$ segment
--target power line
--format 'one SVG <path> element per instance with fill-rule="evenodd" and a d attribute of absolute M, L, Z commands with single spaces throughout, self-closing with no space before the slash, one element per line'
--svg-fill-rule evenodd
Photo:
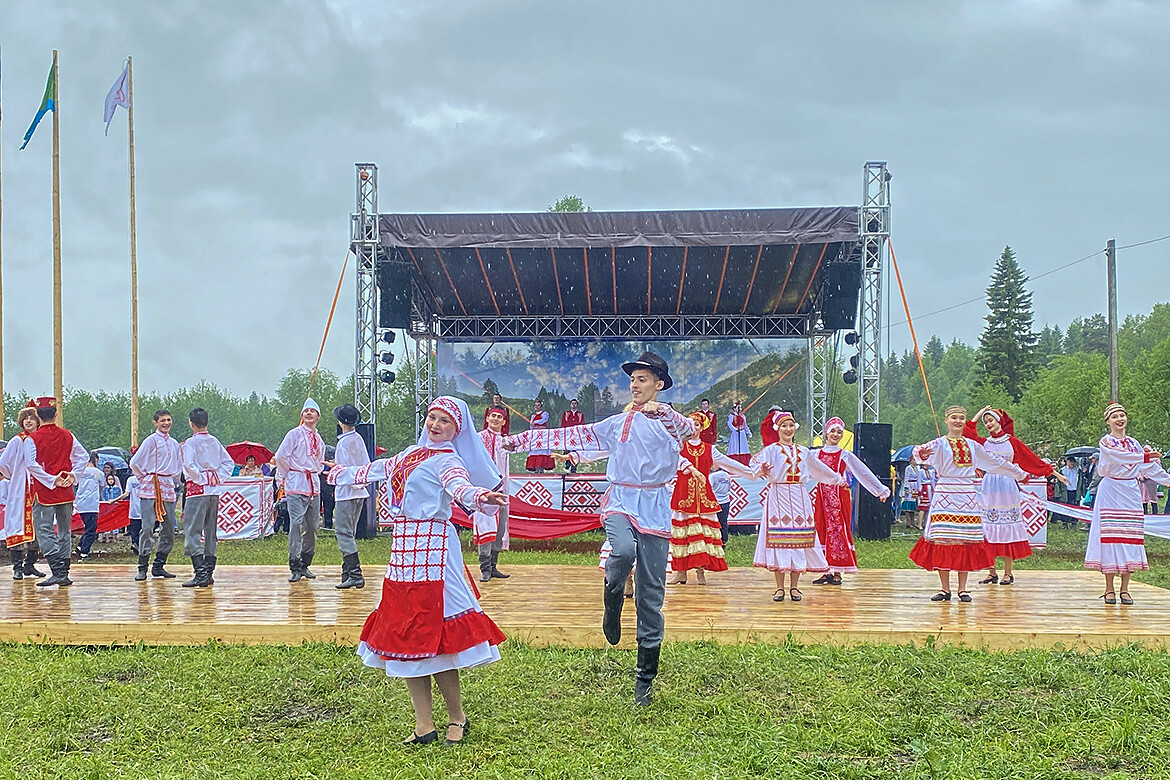
<path fill-rule="evenodd" d="M 1170 235 L 1128 245 L 1116 247 L 1117 250 L 1125 249 L 1143 246 L 1163 241 L 1170 239 Z"/>

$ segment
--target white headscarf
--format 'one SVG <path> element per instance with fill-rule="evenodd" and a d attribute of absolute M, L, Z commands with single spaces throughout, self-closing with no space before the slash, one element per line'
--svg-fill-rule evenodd
<path fill-rule="evenodd" d="M 428 407 L 428 412 L 433 409 L 438 409 L 452 418 L 456 422 L 457 434 L 451 442 L 432 443 L 424 425 L 418 440 L 418 446 L 442 448 L 448 445 L 452 446 L 465 465 L 471 481 L 474 485 L 491 490 L 497 489 L 502 484 L 502 478 L 494 462 L 487 451 L 482 439 L 476 431 L 468 406 L 463 400 L 449 396 L 441 396 L 434 399 Z"/>
<path fill-rule="evenodd" d="M 317 403 L 310 397 L 306 399 L 302 409 L 302 413 L 306 410 L 312 410 L 317 411 L 320 415 L 320 409 Z"/>

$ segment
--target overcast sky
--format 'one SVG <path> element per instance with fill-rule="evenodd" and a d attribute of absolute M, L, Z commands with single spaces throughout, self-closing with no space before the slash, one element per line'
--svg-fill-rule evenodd
<path fill-rule="evenodd" d="M 928 318 L 925 314 L 979 295 L 1005 243 L 1033 277 L 1100 249 L 1111 236 L 1122 245 L 1170 234 L 1166 205 L 1170 3 L 1019 0 L 872 2 L 510 2 L 503 0 L 86 2 L 37 1 L 0 4 L 3 81 L 3 247 L 5 388 L 51 389 L 51 121 L 44 121 L 26 151 L 16 150 L 41 98 L 53 48 L 59 48 L 66 386 L 116 391 L 129 389 L 127 125 L 122 111 L 103 138 L 102 101 L 128 53 L 134 56 L 142 389 L 167 391 L 206 379 L 239 393 L 271 393 L 287 367 L 312 367 L 347 245 L 356 160 L 379 164 L 381 212 L 541 211 L 563 194 L 577 194 L 596 210 L 857 205 L 865 160 L 887 160 L 893 175 L 893 241 L 919 334 L 976 341 L 986 309 L 981 302 Z M 1037 327 L 1105 310 L 1104 260 L 1097 257 L 1033 284 Z M 1170 298 L 1169 241 L 1120 253 L 1119 308 L 1124 317 Z M 323 364 L 343 376 L 354 368 L 352 264 Z M 905 324 L 891 329 L 894 349 L 909 346 Z M 903 320 L 895 289 L 893 321 Z"/>

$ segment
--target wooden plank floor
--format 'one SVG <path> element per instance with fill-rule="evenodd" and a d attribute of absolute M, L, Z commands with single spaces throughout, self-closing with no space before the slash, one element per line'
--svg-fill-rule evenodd
<path fill-rule="evenodd" d="M 937 577 L 917 570 L 874 570 L 847 577 L 844 586 L 833 588 L 805 585 L 803 603 L 772 603 L 773 577 L 765 571 L 743 568 L 708 576 L 712 584 L 669 587 L 665 607 L 668 640 L 713 640 L 726 643 L 799 641 L 834 644 L 936 642 L 997 649 L 1040 647 L 1090 648 L 1135 641 L 1151 647 L 1170 648 L 1170 591 L 1134 582 L 1135 607 L 1107 606 L 1097 598 L 1103 590 L 1099 574 L 1077 571 L 1026 571 L 1012 587 L 974 586 L 974 603 L 930 603 Z M 355 644 L 365 619 L 380 595 L 379 578 L 360 591 L 336 591 L 337 567 L 315 567 L 316 581 L 288 584 L 283 567 L 227 566 L 216 570 L 216 585 L 207 589 L 181 589 L 187 571 L 178 580 L 133 582 L 133 566 L 75 565 L 72 573 L 77 584 L 67 589 L 34 587 L 33 581 L 0 580 L 0 641 L 27 641 L 82 645 L 128 644 L 195 645 L 211 640 L 250 643 L 296 643 L 305 640 Z M 599 625 L 601 573 L 586 566 L 507 566 L 513 578 L 481 586 L 483 607 L 509 636 L 539 645 L 604 647 Z M 624 646 L 633 644 L 633 604 L 626 601 Z M 366 573 L 377 577 L 379 567 L 369 566 Z"/>

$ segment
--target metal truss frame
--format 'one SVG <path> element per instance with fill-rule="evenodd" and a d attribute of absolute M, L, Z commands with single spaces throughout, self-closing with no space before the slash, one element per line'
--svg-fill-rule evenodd
<path fill-rule="evenodd" d="M 377 192 L 378 167 L 372 163 L 356 163 L 356 211 L 351 216 L 351 247 L 356 256 L 356 337 L 354 387 L 354 403 L 365 422 L 376 425 L 378 390 L 377 364 L 378 308 L 377 263 L 379 246 Z"/>
<path fill-rule="evenodd" d="M 888 239 L 890 234 L 890 177 L 886 162 L 866 162 L 864 169 L 863 200 L 859 212 L 859 226 L 862 255 L 862 280 L 860 294 L 858 386 L 858 422 L 877 422 L 879 418 L 881 361 L 882 357 L 881 332 L 881 284 Z"/>
<path fill-rule="evenodd" d="M 429 406 L 435 395 L 437 359 L 436 343 L 437 339 L 435 317 L 420 303 L 425 300 L 417 280 L 412 283 L 410 334 L 415 343 L 414 358 L 414 369 L 415 433 L 416 437 L 420 434 Z"/>
<path fill-rule="evenodd" d="M 809 337 L 809 403 L 810 437 L 823 436 L 828 416 L 829 389 L 831 378 L 831 374 L 835 369 L 833 333 L 817 333 Z"/>
<path fill-rule="evenodd" d="M 585 339 L 624 340 L 748 339 L 753 338 L 805 338 L 808 334 L 808 316 L 761 316 L 730 315 L 595 316 L 548 316 L 461 317 L 437 317 L 438 337 L 445 342 L 565 340 Z"/>

